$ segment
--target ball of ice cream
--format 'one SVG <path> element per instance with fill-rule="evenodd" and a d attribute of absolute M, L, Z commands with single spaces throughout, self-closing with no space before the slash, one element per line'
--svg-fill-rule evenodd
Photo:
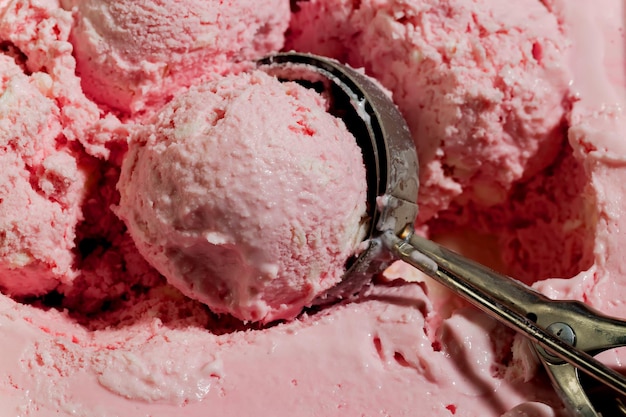
<path fill-rule="evenodd" d="M 98 1 L 94 0 L 62 0 L 64 7 L 73 9 L 76 21 L 71 37 L 77 62 L 77 71 L 81 77 L 84 90 L 91 96 L 105 105 L 125 111 L 139 111 L 150 105 L 161 103 L 182 88 L 206 79 L 213 73 L 224 73 L 230 70 L 233 64 L 258 58 L 282 47 L 289 18 L 289 4 L 283 0 L 201 0 L 140 2 L 129 0 Z"/>
<path fill-rule="evenodd" d="M 541 1 L 525 0 L 504 3 L 498 0 L 427 0 L 411 1 L 385 0 L 311 0 L 297 2 L 297 10 L 292 20 L 287 47 L 330 55 L 357 67 L 362 66 L 392 92 L 394 100 L 406 117 L 418 149 L 420 164 L 420 220 L 425 221 L 455 201 L 465 205 L 469 200 L 485 208 L 504 201 L 513 183 L 534 175 L 554 160 L 562 142 L 562 124 L 566 110 L 563 104 L 570 80 L 564 50 L 567 44 L 556 18 Z"/>
<path fill-rule="evenodd" d="M 131 142 L 118 185 L 121 194 L 118 215 L 123 218 L 140 251 L 170 282 L 186 294 L 203 302 L 216 312 L 226 312 L 244 320 L 265 322 L 293 317 L 322 291 L 336 284 L 342 277 L 347 259 L 354 253 L 362 238 L 362 218 L 365 213 L 366 182 L 362 156 L 354 138 L 341 121 L 328 113 L 321 96 L 294 83 L 282 83 L 261 71 L 227 78 L 191 89 L 176 98 L 156 115 L 153 124 L 142 127 Z"/>

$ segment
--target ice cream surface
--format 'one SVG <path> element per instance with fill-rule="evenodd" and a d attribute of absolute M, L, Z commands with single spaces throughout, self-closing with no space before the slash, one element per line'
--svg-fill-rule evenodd
<path fill-rule="evenodd" d="M 309 117 L 328 118 L 316 96 L 259 74 L 245 72 L 237 64 L 217 78 L 190 78 L 155 99 L 148 90 L 119 96 L 123 106 L 109 101 L 81 61 L 81 45 L 126 45 L 132 64 L 151 63 L 131 37 L 117 42 L 91 36 L 88 27 L 109 24 L 90 14 L 97 3 L 48 0 L 0 0 L 0 286 L 0 350 L 0 415 L 15 416 L 244 416 L 566 416 L 561 403 L 521 339 L 405 265 L 396 263 L 357 300 L 306 311 L 295 319 L 270 325 L 247 324 L 227 314 L 217 314 L 168 283 L 144 258 L 140 239 L 131 235 L 113 207 L 127 220 L 137 205 L 124 206 L 116 187 L 121 176 L 141 171 L 130 169 L 152 142 L 177 145 L 182 162 L 196 138 L 226 138 L 210 117 L 220 100 L 242 100 L 247 93 L 284 112 L 262 112 L 247 105 L 225 106 L 222 122 L 239 113 L 238 130 L 265 114 L 279 133 L 286 125 L 293 140 L 315 124 Z M 552 297 L 578 299 L 612 315 L 626 317 L 622 254 L 626 117 L 623 112 L 626 93 L 624 4 L 618 0 L 563 0 L 506 2 L 478 1 L 377 0 L 347 1 L 292 1 L 292 14 L 274 26 L 274 10 L 286 10 L 289 2 L 255 2 L 251 14 L 237 15 L 248 2 L 219 2 L 244 22 L 263 21 L 280 33 L 289 24 L 285 45 L 320 52 L 359 65 L 389 88 L 411 124 L 422 164 L 423 213 L 418 230 L 516 275 Z M 103 69 L 112 85 L 155 85 L 153 75 L 116 65 Z M 233 160 L 222 143 L 206 155 L 220 174 Z M 194 14 L 173 12 L 159 26 L 169 34 Z M 232 36 L 239 26 L 218 26 L 225 39 L 239 39 L 252 50 L 261 51 L 249 38 Z M 157 62 L 173 62 L 195 52 L 174 50 L 168 55 L 149 55 Z M 179 132 L 167 123 L 186 125 L 189 142 L 162 133 Z M 623 353 L 608 352 L 602 360 L 621 368 Z M 133 3 L 138 11 L 171 4 L 156 1 Z M 133 14 L 117 14 L 119 28 L 134 23 Z M 238 211 L 248 189 L 232 189 Z M 194 207 L 182 203 L 163 211 L 172 215 Z M 192 175 L 171 165 L 164 177 Z M 193 232 L 198 219 L 191 215 L 183 225 Z M 253 233 L 228 227 L 209 238 L 225 233 Z M 283 190 L 269 184 L 257 190 L 277 193 Z M 166 165 L 140 172 L 147 179 Z M 258 206 L 248 220 L 259 225 Z M 203 10 L 182 2 L 179 10 Z M 244 212 L 232 212 L 230 218 L 240 222 Z M 124 2 L 101 3 L 112 10 Z M 258 243 L 241 234 L 239 243 Z M 329 202 L 345 205 L 341 194 Z M 282 38 L 266 49 L 281 48 Z M 191 127 L 203 125 L 211 136 Z M 303 147 L 299 158 L 315 150 Z M 219 194 L 214 201 L 230 202 Z"/>
<path fill-rule="evenodd" d="M 289 19 L 289 4 L 283 0 L 171 1 L 138 2 L 133 0 L 98 1 L 86 0 L 62 0 L 63 7 L 73 11 L 75 22 L 71 36 L 77 63 L 77 70 L 86 93 L 103 104 L 124 111 L 138 112 L 167 101 L 177 92 L 189 86 L 233 70 L 233 65 L 246 63 L 281 48 L 284 40 L 283 34 Z"/>
<path fill-rule="evenodd" d="M 74 62 L 71 53 L 71 46 L 67 40 L 71 23 L 70 15 L 57 8 L 49 8 L 45 1 L 37 7 L 22 9 L 13 2 L 3 5 L 3 16 L 0 25 L 3 52 L 0 56 L 0 157 L 2 169 L 0 180 L 0 286 L 6 294 L 24 296 L 43 295 L 61 283 L 71 282 L 76 275 L 73 252 L 76 223 L 81 219 L 81 207 L 88 170 L 81 160 L 84 153 L 79 151 L 78 133 L 97 120 L 99 115 L 96 105 L 85 98 L 73 76 Z M 39 17 L 38 25 L 28 19 L 35 14 Z"/>
<path fill-rule="evenodd" d="M 394 100 L 402 111 L 412 131 L 420 160 L 420 220 L 428 220 L 455 201 L 471 201 L 487 207 L 504 201 L 512 185 L 520 179 L 532 177 L 552 162 L 559 151 L 562 121 L 565 113 L 564 102 L 570 78 L 565 57 L 566 42 L 556 17 L 538 0 L 522 0 L 505 4 L 498 0 L 394 1 L 311 0 L 299 2 L 292 23 L 288 48 L 332 56 L 357 67 L 363 67 L 393 93 Z"/>
<path fill-rule="evenodd" d="M 216 313 L 229 313 L 243 320 L 268 322 L 278 319 L 291 319 L 323 291 L 337 284 L 342 278 L 348 258 L 356 252 L 364 236 L 366 182 L 362 156 L 354 138 L 341 121 L 330 114 L 320 95 L 295 83 L 283 83 L 261 71 L 228 77 L 194 88 L 180 95 L 156 115 L 154 122 L 136 133 L 123 165 L 119 185 L 121 197 L 118 213 L 125 221 L 133 238 L 143 256 L 184 293 L 205 303 Z"/>

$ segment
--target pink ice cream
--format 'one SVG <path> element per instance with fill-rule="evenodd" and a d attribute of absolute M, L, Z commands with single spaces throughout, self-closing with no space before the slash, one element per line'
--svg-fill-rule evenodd
<path fill-rule="evenodd" d="M 564 53 L 568 45 L 556 18 L 539 0 L 523 0 L 504 3 L 498 0 L 432 0 L 426 1 L 366 0 L 355 2 L 348 0 L 312 0 L 299 2 L 291 24 L 291 36 L 287 47 L 332 56 L 357 67 L 362 67 L 392 92 L 412 131 L 420 159 L 420 222 L 430 219 L 453 202 L 471 202 L 486 207 L 503 202 L 515 182 L 532 177 L 554 160 L 560 146 L 569 76 Z"/>
<path fill-rule="evenodd" d="M 127 112 L 135 112 L 145 110 L 154 105 L 162 104 L 183 88 L 231 71 L 234 65 L 254 60 L 282 47 L 289 13 L 288 3 L 282 0 L 172 1 L 138 2 L 134 0 L 99 1 L 95 0 L 62 0 L 63 7 L 73 10 L 76 23 L 72 30 L 72 41 L 77 62 L 77 70 L 86 93 L 100 103 Z"/>
<path fill-rule="evenodd" d="M 227 77 L 183 93 L 156 115 L 154 122 L 137 132 L 130 145 L 118 186 L 121 196 L 118 213 L 124 220 L 141 253 L 176 287 L 186 294 L 207 304 L 214 312 L 231 314 L 243 320 L 267 322 L 278 319 L 291 319 L 317 296 L 341 280 L 348 257 L 354 254 L 363 237 L 366 187 L 365 171 L 360 150 L 343 123 L 329 114 L 321 96 L 294 83 L 282 83 L 260 71 L 251 74 Z"/>
<path fill-rule="evenodd" d="M 517 376 L 512 384 L 500 366 L 507 351 L 493 352 L 492 340 L 509 340 L 510 335 L 494 322 L 475 311 L 466 309 L 458 312 L 442 326 L 441 347 L 432 349 L 425 318 L 434 314 L 420 285 L 380 285 L 371 292 L 369 301 L 341 306 L 264 330 L 221 329 L 206 311 L 170 288 L 160 287 L 140 298 L 125 302 L 117 312 L 93 317 L 89 326 L 81 326 L 65 314 L 55 311 L 46 312 L 2 299 L 0 321 L 4 333 L 14 343 L 4 349 L 0 364 L 9 382 L 0 385 L 0 395 L 10 400 L 0 402 L 0 412 L 12 416 L 17 411 L 30 416 L 74 415 L 127 416 L 145 415 L 164 417 L 184 412 L 186 416 L 202 416 L 208 413 L 229 416 L 255 415 L 262 409 L 264 415 L 282 416 L 306 414 L 325 417 L 380 414 L 394 416 L 413 415 L 417 410 L 428 409 L 429 415 L 497 415 L 527 400 L 543 403 L 525 408 L 544 411 L 531 416 L 554 416 L 548 404 L 557 405 L 546 381 L 535 380 L 530 385 Z M 463 341 L 472 344 L 468 350 Z"/>
<path fill-rule="evenodd" d="M 77 274 L 73 264 L 75 259 L 73 251 L 76 225 L 81 219 L 81 206 L 89 170 L 83 160 L 87 158 L 79 148 L 78 135 L 99 118 L 97 107 L 86 99 L 80 90 L 77 79 L 73 77 L 74 63 L 71 53 L 71 45 L 67 42 L 71 21 L 70 15 L 57 8 L 51 9 L 44 2 L 36 7 L 22 9 L 16 2 L 2 5 L 3 16 L 0 25 L 3 52 L 0 56 L 0 161 L 2 172 L 0 179 L 0 286 L 5 294 L 16 296 L 40 296 L 61 284 L 71 282 Z M 30 19 L 34 14 L 38 16 L 38 24 Z M 84 146 L 91 150 L 98 151 L 85 142 Z"/>
<path fill-rule="evenodd" d="M 0 312 L 0 415 L 37 417 L 226 416 L 454 416 L 553 417 L 567 414 L 523 340 L 401 262 L 394 264 L 357 300 L 307 310 L 295 319 L 269 325 L 247 324 L 227 314 L 218 314 L 178 290 L 147 262 L 113 207 L 127 215 L 116 187 L 123 167 L 144 152 L 168 123 L 202 123 L 221 99 L 242 100 L 246 90 L 274 111 L 250 110 L 250 105 L 225 106 L 224 116 L 243 114 L 235 132 L 266 114 L 275 131 L 293 135 L 315 116 L 334 133 L 340 132 L 316 96 L 259 74 L 242 73 L 238 64 L 210 82 L 194 78 L 157 98 L 149 93 L 110 114 L 106 99 L 96 97 L 97 86 L 77 66 L 79 41 L 88 46 L 88 34 L 82 34 L 82 1 L 72 13 L 54 0 L 0 0 Z M 423 213 L 418 230 L 527 281 L 551 297 L 579 299 L 611 315 L 626 317 L 623 251 L 626 219 L 624 215 L 626 63 L 624 4 L 618 0 L 565 0 L 507 2 L 507 14 L 495 2 L 403 0 L 321 1 L 294 1 L 289 44 L 355 60 L 390 88 L 411 123 L 422 163 Z M 248 193 L 243 181 L 233 192 L 237 209 L 223 215 L 247 224 L 262 224 L 257 207 L 243 220 Z M 265 255 L 276 258 L 269 245 L 280 241 L 236 227 L 217 230 L 239 240 L 239 249 L 266 239 Z M 205 155 L 221 174 L 232 157 L 221 144 Z M 288 3 L 255 2 L 255 12 L 273 22 L 273 12 Z M 601 359 L 624 370 L 623 353 L 608 352 Z M 174 28 L 188 16 L 173 13 L 161 28 Z M 212 139 L 225 138 L 220 126 L 207 123 Z M 383 52 L 377 39 L 386 39 L 388 61 L 375 61 Z M 297 215 L 297 219 L 326 228 L 326 221 Z M 283 188 L 262 188 L 270 202 Z M 148 73 L 133 73 L 150 86 L 155 79 Z M 185 58 L 177 51 L 157 62 Z M 196 107 L 192 98 L 202 96 L 208 104 Z M 405 56 L 421 58 L 421 67 L 405 60 Z M 339 207 L 346 202 L 342 195 L 330 200 Z M 110 73 L 114 86 L 124 77 Z M 205 133 L 187 129 L 192 139 Z M 233 11 L 247 2 L 228 3 Z M 302 148 L 299 159 L 316 149 Z M 213 200 L 231 204 L 223 194 Z M 242 13 L 240 21 L 257 18 Z M 498 125 L 500 115 L 511 125 Z M 161 144 L 175 142 L 163 135 Z M 290 87 L 295 95 L 283 100 Z M 262 294 L 276 296 L 268 287 Z"/>

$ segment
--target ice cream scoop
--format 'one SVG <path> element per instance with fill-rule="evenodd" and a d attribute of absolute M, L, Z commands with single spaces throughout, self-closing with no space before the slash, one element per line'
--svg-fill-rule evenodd
<path fill-rule="evenodd" d="M 369 213 L 368 247 L 347 270 L 345 279 L 316 299 L 315 304 L 322 304 L 347 297 L 357 292 L 371 279 L 372 275 L 384 269 L 394 259 L 381 255 L 382 241 L 373 238 L 380 234 L 380 230 L 392 230 L 396 235 L 413 226 L 418 210 L 416 201 L 419 184 L 417 173 L 417 157 L 407 124 L 385 91 L 370 78 L 333 60 L 310 54 L 286 53 L 273 55 L 258 62 L 265 71 L 282 79 L 305 81 L 309 86 L 317 84 L 324 90 L 330 102 L 330 111 L 343 119 L 360 145 L 367 171 L 367 202 Z"/>
<path fill-rule="evenodd" d="M 265 58 L 260 64 L 273 74 L 286 79 L 304 79 L 308 84 L 323 79 L 347 125 L 351 126 L 364 155 L 367 168 L 369 213 L 371 221 L 368 249 L 362 253 L 346 274 L 342 283 L 325 294 L 325 299 L 349 296 L 359 290 L 371 274 L 384 267 L 390 258 L 399 258 L 414 266 L 497 319 L 535 342 L 535 350 L 545 366 L 555 387 L 572 413 L 590 417 L 600 415 L 581 384 L 580 371 L 618 392 L 626 396 L 626 378 L 602 364 L 591 356 L 606 350 L 626 345 L 626 322 L 599 314 L 580 302 L 551 300 L 518 281 L 490 270 L 414 233 L 413 224 L 417 214 L 417 158 L 407 126 L 395 106 L 382 89 L 361 73 L 330 59 L 308 54 L 286 53 Z M 615 410 L 619 410 L 622 399 L 617 398 Z"/>
<path fill-rule="evenodd" d="M 228 313 L 244 321 L 264 322 L 294 318 L 321 293 L 341 280 L 346 262 L 359 248 L 363 236 L 362 217 L 366 211 L 366 189 L 365 170 L 360 149 L 342 121 L 327 112 L 325 100 L 318 94 L 295 83 L 282 83 L 261 70 L 235 74 L 192 88 L 176 97 L 151 120 L 137 128 L 124 161 L 119 181 L 120 203 L 116 212 L 125 222 L 139 251 L 169 282 L 187 295 L 204 303 L 215 313 Z"/>

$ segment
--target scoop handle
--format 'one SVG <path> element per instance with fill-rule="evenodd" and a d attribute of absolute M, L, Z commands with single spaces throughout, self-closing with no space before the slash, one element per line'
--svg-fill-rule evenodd
<path fill-rule="evenodd" d="M 612 330 L 621 330 L 621 336 L 606 348 L 614 347 L 625 341 L 624 323 L 616 319 L 604 318 L 580 303 L 560 302 L 551 300 L 527 286 L 507 276 L 499 274 L 487 267 L 466 258 L 438 244 L 412 233 L 401 239 L 391 231 L 386 231 L 381 235 L 385 246 L 397 257 L 415 267 L 501 322 L 524 335 L 552 354 L 553 359 L 543 355 L 543 360 L 565 361 L 580 370 L 623 395 L 626 395 L 626 378 L 603 364 L 588 353 L 575 347 L 576 341 L 568 341 L 557 336 L 539 325 L 545 312 L 551 325 L 556 317 L 560 317 L 567 324 L 569 319 L 567 312 L 570 306 L 582 313 L 586 319 L 606 322 Z M 594 354 L 604 349 L 594 349 Z"/>

